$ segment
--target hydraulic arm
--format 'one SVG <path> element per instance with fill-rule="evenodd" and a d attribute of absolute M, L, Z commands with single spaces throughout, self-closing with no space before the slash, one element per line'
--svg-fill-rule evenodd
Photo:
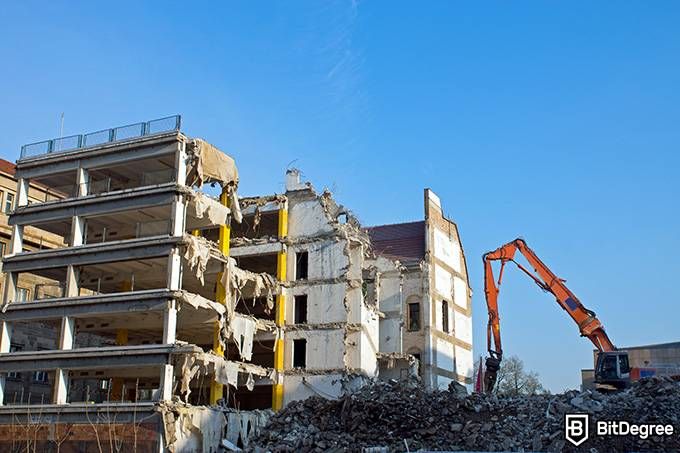
<path fill-rule="evenodd" d="M 490 357 L 486 361 L 486 370 L 484 380 L 485 391 L 490 392 L 496 383 L 496 375 L 502 359 L 502 351 L 500 331 L 500 320 L 498 310 L 498 295 L 505 265 L 509 260 L 529 276 L 540 288 L 554 295 L 558 303 L 571 317 L 576 323 L 582 336 L 587 337 L 600 352 L 607 352 L 616 350 L 594 312 L 585 308 L 575 295 L 565 286 L 565 281 L 557 277 L 536 255 L 522 239 L 517 239 L 491 252 L 486 253 L 483 257 L 485 291 L 489 317 L 487 329 L 487 344 Z M 518 250 L 535 270 L 535 275 L 513 259 Z M 498 281 L 493 276 L 492 261 L 501 261 Z"/>

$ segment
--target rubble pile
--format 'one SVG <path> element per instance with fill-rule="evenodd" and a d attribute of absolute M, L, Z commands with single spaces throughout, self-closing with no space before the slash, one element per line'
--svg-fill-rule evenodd
<path fill-rule="evenodd" d="M 624 392 L 608 395 L 595 392 L 569 391 L 561 394 L 509 397 L 480 394 L 467 395 L 464 387 L 454 383 L 447 391 L 426 392 L 417 382 L 376 382 L 337 400 L 328 400 L 318 397 L 292 403 L 273 417 L 250 444 L 250 451 L 290 452 L 360 451 L 365 447 L 387 447 L 383 451 L 451 450 L 504 451 L 588 451 L 595 453 L 622 451 L 680 451 L 680 384 L 667 378 L 653 378 L 640 381 Z M 675 433 L 669 437 L 597 437 L 594 428 L 597 420 L 625 420 L 632 423 L 661 423 L 674 425 Z M 568 413 L 590 413 L 590 438 L 577 448 L 565 441 L 563 416 Z"/>

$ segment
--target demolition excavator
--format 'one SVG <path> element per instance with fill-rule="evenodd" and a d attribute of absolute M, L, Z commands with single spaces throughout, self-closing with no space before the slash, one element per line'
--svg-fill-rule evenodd
<path fill-rule="evenodd" d="M 595 382 L 598 389 L 604 391 L 614 391 L 628 387 L 630 383 L 630 369 L 627 351 L 618 350 L 609 338 L 603 326 L 594 312 L 586 308 L 566 286 L 565 281 L 556 276 L 537 256 L 522 239 L 517 239 L 483 256 L 485 292 L 489 317 L 487 329 L 487 343 L 489 356 L 486 360 L 486 369 L 484 373 L 484 392 L 491 392 L 494 388 L 503 353 L 501 344 L 499 311 L 498 310 L 498 296 L 505 266 L 510 261 L 526 274 L 543 290 L 555 296 L 557 303 L 568 313 L 578 326 L 581 336 L 587 337 L 595 346 L 598 351 L 595 370 Z M 513 259 L 518 251 L 522 254 L 534 269 L 535 274 Z M 492 263 L 496 261 L 500 261 L 500 268 L 498 280 L 494 279 Z"/>

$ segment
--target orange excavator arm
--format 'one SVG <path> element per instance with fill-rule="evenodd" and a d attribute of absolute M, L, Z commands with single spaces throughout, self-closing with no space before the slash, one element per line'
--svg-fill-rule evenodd
<path fill-rule="evenodd" d="M 502 279 L 505 264 L 510 261 L 517 265 L 519 269 L 526 273 L 542 289 L 554 295 L 559 305 L 568 313 L 578 326 L 581 334 L 589 339 L 601 353 L 617 350 L 614 346 L 594 312 L 585 308 L 575 295 L 566 287 L 563 280 L 557 277 L 536 255 L 522 239 L 517 239 L 491 252 L 486 253 L 483 257 L 485 292 L 489 317 L 487 332 L 487 343 L 490 356 L 486 361 L 485 390 L 490 391 L 495 385 L 496 375 L 502 359 L 502 351 L 500 331 L 500 321 L 498 309 L 498 294 Z M 518 250 L 535 270 L 536 275 L 514 260 L 514 256 Z M 501 261 L 501 265 L 498 280 L 493 277 L 492 261 Z"/>

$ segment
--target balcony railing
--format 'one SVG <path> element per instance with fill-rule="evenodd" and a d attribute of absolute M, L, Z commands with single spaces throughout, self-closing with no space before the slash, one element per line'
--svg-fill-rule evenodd
<path fill-rule="evenodd" d="M 135 138 L 180 130 L 181 124 L 181 115 L 176 115 L 144 122 L 127 125 L 85 134 L 62 137 L 21 146 L 21 159 L 47 154 L 67 152 L 108 143 L 123 141 Z"/>

